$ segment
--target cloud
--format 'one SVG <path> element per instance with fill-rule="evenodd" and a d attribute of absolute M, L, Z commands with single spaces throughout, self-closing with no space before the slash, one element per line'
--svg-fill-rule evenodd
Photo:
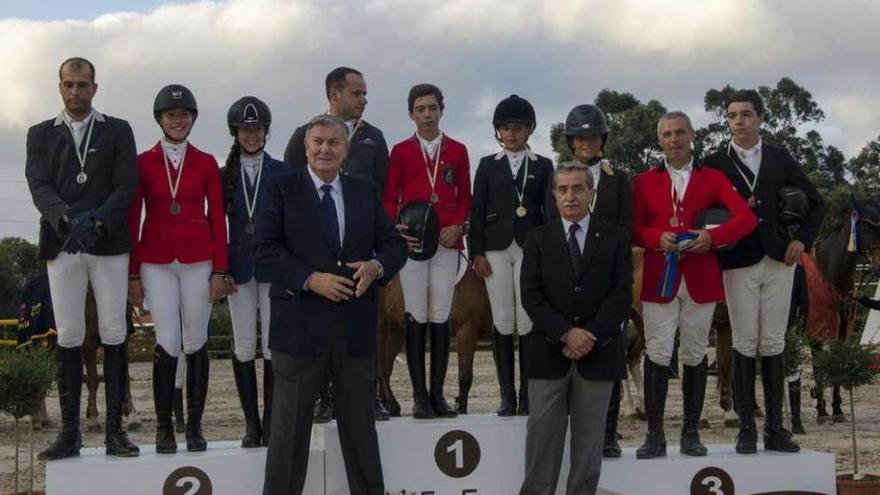
<path fill-rule="evenodd" d="M 268 151 L 280 156 L 294 127 L 327 108 L 322 82 L 326 73 L 338 65 L 354 66 L 365 73 L 369 91 L 366 118 L 383 129 L 390 144 L 413 132 L 404 101 L 409 87 L 416 82 L 436 82 L 448 97 L 443 129 L 469 146 L 472 162 L 497 148 L 490 124 L 495 103 L 513 92 L 531 100 L 540 119 L 531 143 L 538 152 L 550 155 L 549 125 L 562 120 L 573 105 L 591 101 L 603 87 L 632 92 L 644 102 L 655 97 L 667 106 L 693 112 L 696 123 L 709 120 L 701 111 L 705 90 L 729 84 L 741 87 L 775 84 L 781 76 L 789 76 L 812 92 L 829 117 L 821 126 L 826 141 L 852 155 L 879 132 L 877 123 L 880 70 L 875 55 L 880 4 L 869 0 L 817 2 L 642 0 L 449 0 L 442 2 L 416 2 L 405 0 L 228 0 L 165 5 L 147 12 L 114 12 L 89 20 L 35 21 L 0 18 L 0 53 L 6 69 L 0 73 L 5 102 L 0 108 L 0 177 L 12 182 L 0 183 L 0 236 L 27 231 L 35 239 L 35 224 L 8 223 L 36 219 L 24 184 L 24 137 L 28 126 L 57 114 L 62 107 L 57 92 L 57 65 L 71 55 L 83 55 L 96 63 L 99 88 L 94 104 L 99 110 L 131 121 L 141 151 L 161 136 L 150 111 L 155 94 L 164 84 L 183 83 L 194 91 L 201 109 L 191 140 L 222 161 L 230 143 L 224 117 L 229 104 L 244 94 L 256 94 L 270 105 L 275 119 Z"/>

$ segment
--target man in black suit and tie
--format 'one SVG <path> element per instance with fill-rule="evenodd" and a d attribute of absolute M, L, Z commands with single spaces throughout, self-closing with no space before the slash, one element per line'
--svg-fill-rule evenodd
<path fill-rule="evenodd" d="M 373 382 L 375 373 L 377 290 L 373 283 L 386 284 L 405 263 L 407 246 L 381 206 L 377 192 L 369 182 L 339 174 L 349 144 L 345 124 L 337 117 L 321 115 L 311 120 L 305 138 L 308 165 L 274 176 L 267 185 L 257 225 L 256 260 L 272 274 L 270 340 L 275 369 L 275 378 L 272 434 L 268 448 L 263 494 L 302 494 L 307 469 L 314 400 L 330 374 L 336 387 L 340 435 L 350 494 L 385 494 L 373 413 Z"/>
<path fill-rule="evenodd" d="M 588 208 L 594 194 L 592 174 L 582 164 L 561 164 L 553 174 L 553 193 L 561 218 L 534 229 L 527 235 L 521 278 L 523 304 L 534 325 L 527 348 L 530 407 L 526 443 L 526 472 L 520 495 L 555 494 L 561 465 L 568 420 L 571 424 L 571 466 L 566 494 L 596 494 L 600 474 L 606 414 L 614 382 L 624 377 L 624 340 L 621 329 L 631 304 L 632 269 L 629 233 L 619 226 L 591 217 Z"/>

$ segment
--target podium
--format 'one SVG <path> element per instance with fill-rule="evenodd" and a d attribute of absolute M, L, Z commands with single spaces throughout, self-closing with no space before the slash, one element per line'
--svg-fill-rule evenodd
<path fill-rule="evenodd" d="M 397 418 L 377 424 L 386 491 L 393 494 L 422 495 L 505 495 L 517 493 L 523 478 L 526 418 L 502 418 L 492 415 L 470 415 L 452 419 L 416 420 L 410 418 Z M 599 493 L 605 495 L 755 495 L 770 494 L 809 495 L 835 493 L 835 463 L 833 454 L 811 451 L 789 454 L 760 451 L 752 455 L 737 455 L 731 445 L 710 445 L 707 457 L 686 457 L 678 454 L 677 442 L 669 445 L 667 458 L 637 461 L 634 448 L 624 449 L 621 459 L 608 459 L 603 462 Z M 256 495 L 261 494 L 266 448 L 242 449 L 237 442 L 210 442 L 206 453 L 188 453 L 182 444 L 177 455 L 156 455 L 152 446 L 143 446 L 139 458 L 114 458 L 105 456 L 103 449 L 83 449 L 81 457 L 47 463 L 46 482 L 47 493 L 54 495 L 92 494 L 157 495 Z M 305 493 L 309 495 L 343 495 L 348 491 L 336 424 L 314 425 Z M 569 466 L 567 448 L 556 494 L 564 493 Z"/>

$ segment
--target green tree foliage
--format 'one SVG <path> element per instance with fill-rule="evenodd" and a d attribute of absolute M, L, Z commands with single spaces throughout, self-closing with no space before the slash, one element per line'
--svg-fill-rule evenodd
<path fill-rule="evenodd" d="M 0 318 L 12 318 L 17 317 L 16 299 L 23 284 L 32 276 L 45 270 L 45 265 L 37 259 L 37 247 L 23 239 L 14 237 L 0 238 Z"/>
<path fill-rule="evenodd" d="M 864 147 L 857 156 L 852 158 L 846 165 L 847 171 L 851 174 L 861 193 L 867 196 L 876 197 L 880 192 L 880 135 L 878 138 L 870 142 Z"/>
<path fill-rule="evenodd" d="M 53 354 L 45 348 L 38 346 L 33 346 L 25 350 L 0 352 L 0 412 L 4 412 L 17 419 L 21 418 L 32 413 L 49 391 L 55 379 L 57 367 Z"/>

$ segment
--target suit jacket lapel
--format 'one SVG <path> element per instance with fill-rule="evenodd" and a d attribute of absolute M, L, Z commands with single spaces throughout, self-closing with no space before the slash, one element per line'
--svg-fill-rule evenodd
<path fill-rule="evenodd" d="M 702 174 L 698 166 L 693 165 L 691 171 L 687 186 L 685 192 L 684 196 L 681 201 L 682 205 L 686 204 L 687 200 L 693 195 L 695 190 L 696 192 L 700 186 L 699 185 L 702 179 Z"/>
<path fill-rule="evenodd" d="M 557 220 L 553 221 L 554 225 L 553 228 L 557 233 L 550 236 L 549 242 L 551 243 L 551 248 L 559 253 L 553 259 L 564 259 L 569 260 L 569 262 L 558 266 L 567 266 L 572 268 L 563 270 L 569 279 L 573 283 L 576 278 L 573 267 L 570 262 L 571 257 L 569 252 L 567 235 L 562 227 L 561 220 Z"/>
<path fill-rule="evenodd" d="M 579 280 L 583 274 L 591 259 L 595 252 L 600 241 L 599 236 L 599 221 L 595 218 L 591 218 L 587 233 L 586 232 L 584 249 L 582 255 L 581 269 L 579 273 L 576 274 L 575 280 Z"/>

